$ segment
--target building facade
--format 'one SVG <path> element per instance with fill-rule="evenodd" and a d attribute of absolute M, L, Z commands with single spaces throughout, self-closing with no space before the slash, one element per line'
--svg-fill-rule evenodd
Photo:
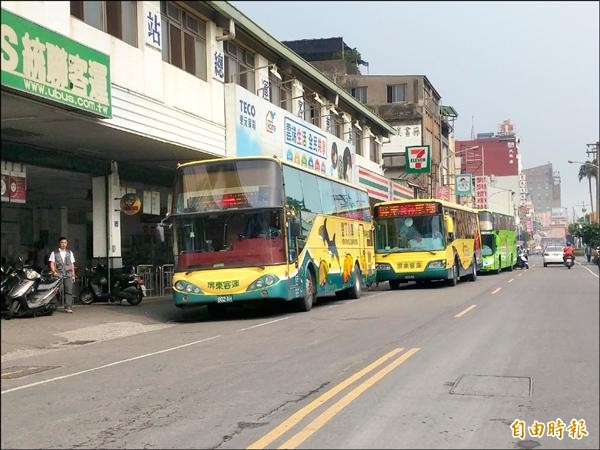
<path fill-rule="evenodd" d="M 478 208 L 487 208 L 511 215 L 523 212 L 527 209 L 527 182 L 521 171 L 521 157 L 519 149 L 520 139 L 514 132 L 509 120 L 500 125 L 498 132 L 479 133 L 475 139 L 463 140 L 457 140 L 455 145 L 456 149 L 455 154 L 460 173 L 471 175 L 473 182 L 472 195 L 465 197 L 461 201 L 469 203 Z"/>
<path fill-rule="evenodd" d="M 58 236 L 67 236 L 81 268 L 96 258 L 107 259 L 113 268 L 126 264 L 163 267 L 173 262 L 169 239 L 158 239 L 155 226 L 170 210 L 172 181 L 177 163 L 230 156 L 267 154 L 294 161 L 308 168 L 368 187 L 373 202 L 385 198 L 372 184 L 381 183 L 389 200 L 394 191 L 382 175 L 380 143 L 396 130 L 227 2 L 99 1 L 20 2 L 2 1 L 2 180 L 11 191 L 2 194 L 2 257 L 9 261 L 22 257 L 44 266 L 44 255 L 54 247 Z M 341 158 L 331 156 L 335 147 Z"/>

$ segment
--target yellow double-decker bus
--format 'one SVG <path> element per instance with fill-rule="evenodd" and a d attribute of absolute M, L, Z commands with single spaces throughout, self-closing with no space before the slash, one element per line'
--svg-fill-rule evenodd
<path fill-rule="evenodd" d="M 229 303 L 254 301 L 264 299 L 296 300 L 300 310 L 309 311 L 318 296 L 335 294 L 341 297 L 359 298 L 362 287 L 375 281 L 375 263 L 372 238 L 372 222 L 366 190 L 290 164 L 277 158 L 257 157 L 243 157 L 186 163 L 178 166 L 175 182 L 171 217 L 174 238 L 175 270 L 173 281 L 173 299 L 176 307 L 207 305 L 212 313 Z"/>
<path fill-rule="evenodd" d="M 388 281 L 391 289 L 398 289 L 400 283 L 410 281 L 423 282 L 433 280 L 447 280 L 449 285 L 455 286 L 460 279 L 476 280 L 481 261 L 481 238 L 477 211 L 467 207 L 435 199 L 414 199 L 379 203 L 374 206 L 376 277 L 378 282 Z"/>

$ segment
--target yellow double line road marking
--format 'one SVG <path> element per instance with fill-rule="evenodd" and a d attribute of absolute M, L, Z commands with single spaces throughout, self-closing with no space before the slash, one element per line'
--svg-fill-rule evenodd
<path fill-rule="evenodd" d="M 396 348 L 326 392 L 291 416 L 270 432 L 249 446 L 248 449 L 263 449 L 299 423 L 302 419 L 346 388 L 404 350 L 403 348 Z M 292 437 L 279 448 L 294 449 L 323 426 L 345 407 L 390 372 L 403 363 L 420 349 L 416 348 L 411 348 L 391 363 L 363 382 L 322 413 L 302 430 Z"/>

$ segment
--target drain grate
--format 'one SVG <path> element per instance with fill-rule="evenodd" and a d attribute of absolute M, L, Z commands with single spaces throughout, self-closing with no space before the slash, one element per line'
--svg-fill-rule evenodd
<path fill-rule="evenodd" d="M 468 375 L 466 374 L 459 377 L 450 390 L 450 394 L 495 397 L 508 397 L 531 398 L 533 386 L 532 377 L 512 376 L 478 375 Z"/>
<path fill-rule="evenodd" d="M 19 378 L 33 374 L 42 372 L 58 368 L 61 366 L 12 366 L 14 367 L 2 368 L 0 378 L 3 379 L 14 379 Z"/>

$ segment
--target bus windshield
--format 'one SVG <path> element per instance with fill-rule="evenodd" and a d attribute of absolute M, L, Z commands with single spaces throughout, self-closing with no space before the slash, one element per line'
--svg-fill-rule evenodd
<path fill-rule="evenodd" d="M 178 171 L 175 185 L 173 207 L 173 215 L 217 211 L 277 207 L 283 207 L 282 197 L 283 187 L 281 168 L 276 161 L 265 159 L 244 159 L 233 161 L 215 161 L 180 167 Z"/>
<path fill-rule="evenodd" d="M 375 242 L 375 253 L 403 252 L 432 251 L 445 250 L 445 245 L 442 215 L 420 215 L 422 216 L 381 218 L 376 221 Z"/>
<path fill-rule="evenodd" d="M 496 238 L 495 234 L 482 234 L 482 256 L 489 256 L 493 255 L 496 251 Z"/>
<path fill-rule="evenodd" d="M 228 211 L 213 213 L 179 216 L 174 218 L 174 232 L 177 257 L 177 271 L 203 269 L 262 266 L 286 263 L 282 224 L 283 208 L 251 210 L 240 212 Z"/>

